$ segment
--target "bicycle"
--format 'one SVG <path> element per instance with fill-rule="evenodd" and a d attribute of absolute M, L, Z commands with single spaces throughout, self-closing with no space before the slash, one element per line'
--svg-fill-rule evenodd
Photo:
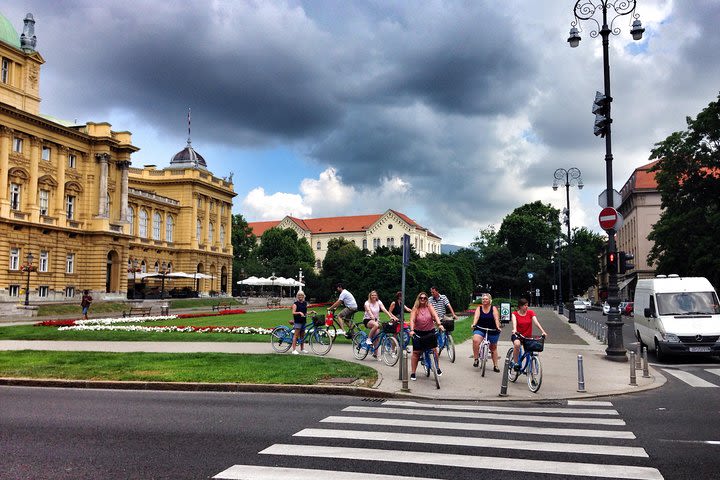
<path fill-rule="evenodd" d="M 386 322 L 375 336 L 371 338 L 371 343 L 367 344 L 368 334 L 361 330 L 357 332 L 352 341 L 353 347 L 353 355 L 359 360 L 363 360 L 371 352 L 376 358 L 379 349 L 381 357 L 385 364 L 391 367 L 397 364 L 400 356 L 400 347 L 398 341 L 394 335 L 396 331 L 396 324 L 392 322 Z"/>
<path fill-rule="evenodd" d="M 455 320 L 442 320 L 441 323 L 444 328 L 444 331 L 440 330 L 437 334 L 437 340 L 439 353 L 442 354 L 443 349 L 446 351 L 451 363 L 454 363 L 456 358 L 455 351 L 455 346 L 454 339 L 451 332 L 454 331 Z"/>
<path fill-rule="evenodd" d="M 349 317 L 344 319 L 345 326 L 346 330 L 342 327 L 334 314 L 334 311 L 328 310 L 325 319 L 325 324 L 329 334 L 334 338 L 336 338 L 338 329 L 344 331 L 346 338 L 352 339 L 360 330 L 359 323 L 355 323 L 353 319 L 357 311 L 352 313 Z"/>
<path fill-rule="evenodd" d="M 479 353 L 478 358 L 480 361 L 480 366 L 481 376 L 484 377 L 486 370 L 487 360 L 490 355 L 490 343 L 488 339 L 489 331 L 497 332 L 497 329 L 492 329 L 481 327 L 476 325 L 473 330 L 484 330 L 485 334 L 481 343 L 479 347 Z"/>
<path fill-rule="evenodd" d="M 439 377 L 438 373 L 439 369 L 439 357 L 433 346 L 432 348 L 424 349 L 420 354 L 419 363 L 423 368 L 426 377 L 429 377 L 431 372 L 433 373 L 437 389 L 440 389 Z M 420 340 L 423 338 L 414 333 L 414 338 Z M 432 359 L 430 358 L 432 353 Z"/>
<path fill-rule="evenodd" d="M 297 339 L 297 344 L 301 345 L 307 341 L 314 353 L 321 356 L 326 355 L 332 347 L 333 339 L 326 328 L 324 319 L 316 315 L 312 315 L 312 324 L 306 331 L 304 336 Z M 285 353 L 290 349 L 294 333 L 294 329 L 285 325 L 281 325 L 274 328 L 270 335 L 270 339 L 273 350 L 279 353 Z"/>
<path fill-rule="evenodd" d="M 515 363 L 513 359 L 514 350 L 511 346 L 507 354 L 509 361 L 508 379 L 514 383 L 521 373 L 527 375 L 527 381 L 529 390 L 534 393 L 538 392 L 542 383 L 542 367 L 537 353 L 544 351 L 544 344 L 545 336 L 533 337 L 525 337 L 520 334 L 516 334 L 516 337 L 521 340 L 521 346 L 518 358 L 518 363 Z"/>

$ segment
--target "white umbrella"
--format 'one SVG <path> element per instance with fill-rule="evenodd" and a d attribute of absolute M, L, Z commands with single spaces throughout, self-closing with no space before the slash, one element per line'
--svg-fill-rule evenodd
<path fill-rule="evenodd" d="M 190 278 L 188 279 L 196 278 L 191 274 L 190 274 L 183 272 L 174 272 L 164 275 L 168 278 Z"/>
<path fill-rule="evenodd" d="M 255 277 L 257 276 L 251 276 L 246 279 L 235 282 L 238 284 L 255 286 L 260 285 L 264 285 L 267 283 L 261 283 L 268 280 L 267 279 L 261 278 Z"/>

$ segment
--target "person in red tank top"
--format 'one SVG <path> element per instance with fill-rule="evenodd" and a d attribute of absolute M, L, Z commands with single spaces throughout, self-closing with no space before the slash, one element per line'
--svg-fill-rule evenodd
<path fill-rule="evenodd" d="M 513 342 L 514 354 L 514 361 L 517 365 L 521 341 L 516 334 L 520 334 L 524 337 L 532 337 L 533 333 L 533 324 L 537 325 L 537 326 L 545 337 L 547 335 L 537 318 L 534 312 L 528 308 L 528 300 L 522 297 L 518 302 L 518 309 L 512 315 L 512 334 L 511 338 Z"/>

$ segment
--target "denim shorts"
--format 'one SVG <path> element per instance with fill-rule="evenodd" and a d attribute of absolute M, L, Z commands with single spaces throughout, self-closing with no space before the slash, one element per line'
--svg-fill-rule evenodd
<path fill-rule="evenodd" d="M 301 334 L 303 333 L 306 327 L 306 323 L 294 323 L 292 328 L 298 330 Z"/>
<path fill-rule="evenodd" d="M 490 344 L 497 344 L 500 336 L 500 332 L 489 332 L 488 330 L 488 336 L 487 338 Z M 486 332 L 483 330 L 478 329 L 474 329 L 473 333 L 474 335 L 478 335 L 482 337 L 484 337 Z"/>

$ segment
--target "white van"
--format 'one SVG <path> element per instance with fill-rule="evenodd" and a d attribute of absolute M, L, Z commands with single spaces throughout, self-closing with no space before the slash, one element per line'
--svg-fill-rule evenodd
<path fill-rule="evenodd" d="M 709 281 L 702 277 L 680 277 L 676 275 L 670 275 L 638 280 L 634 300 L 634 325 L 635 333 L 639 341 L 650 350 L 655 350 L 657 359 L 661 362 L 668 354 L 687 354 L 720 355 L 720 305 L 717 294 Z"/>

